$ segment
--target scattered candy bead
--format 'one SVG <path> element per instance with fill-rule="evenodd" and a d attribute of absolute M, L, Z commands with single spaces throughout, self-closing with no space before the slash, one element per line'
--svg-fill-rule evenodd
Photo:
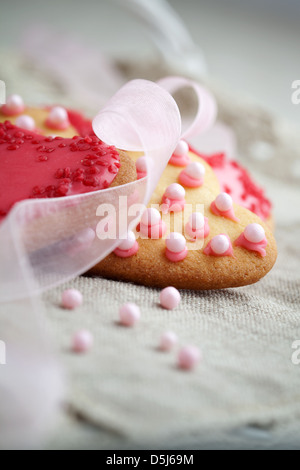
<path fill-rule="evenodd" d="M 72 310 L 82 305 L 83 299 L 81 292 L 75 289 L 68 289 L 63 292 L 62 297 L 62 307 Z"/>
<path fill-rule="evenodd" d="M 166 225 L 164 221 L 162 221 L 160 213 L 157 209 L 153 208 L 148 208 L 143 214 L 141 219 L 140 228 L 140 233 L 148 237 L 153 239 L 157 239 L 161 238 L 166 232 Z"/>
<path fill-rule="evenodd" d="M 258 253 L 263 257 L 267 256 L 266 255 L 266 251 L 265 249 L 268 243 L 265 236 L 265 232 L 262 226 L 256 223 L 252 223 L 247 226 L 242 234 L 238 238 L 235 242 L 234 241 L 235 246 L 239 246 L 245 248 L 250 251 L 254 251 Z"/>
<path fill-rule="evenodd" d="M 121 324 L 125 326 L 132 326 L 136 324 L 139 320 L 141 315 L 139 307 L 136 304 L 132 303 L 126 303 L 120 307 L 119 313 L 120 319 Z"/>
<path fill-rule="evenodd" d="M 138 252 L 139 248 L 138 242 L 136 241 L 136 237 L 133 231 L 129 231 L 126 239 L 122 240 L 120 244 L 114 251 L 115 254 L 120 257 L 125 258 L 132 256 Z"/>
<path fill-rule="evenodd" d="M 230 239 L 227 235 L 223 234 L 222 234 L 215 236 L 208 244 L 204 250 L 204 254 L 214 256 L 233 256 L 233 250 L 232 245 Z"/>
<path fill-rule="evenodd" d="M 188 251 L 186 245 L 186 241 L 185 237 L 181 234 L 177 232 L 171 232 L 166 240 L 166 255 L 169 260 L 169 261 L 176 262 L 184 260 L 186 258 Z"/>
<path fill-rule="evenodd" d="M 27 115 L 21 115 L 16 119 L 15 124 L 16 126 L 30 131 L 34 131 L 36 127 L 35 121 L 31 116 Z"/>
<path fill-rule="evenodd" d="M 200 212 L 196 212 L 191 214 L 187 223 L 185 227 L 186 234 L 190 237 L 192 241 L 201 238 L 205 238 L 208 236 L 210 229 L 209 230 L 208 218 L 204 217 Z"/>
<path fill-rule="evenodd" d="M 234 213 L 232 197 L 228 194 L 222 191 L 212 203 L 210 207 L 211 210 L 213 214 L 227 218 L 236 222 L 239 222 L 239 219 L 237 219 Z"/>
<path fill-rule="evenodd" d="M 189 145 L 184 140 L 180 140 L 172 156 L 169 161 L 169 163 L 175 166 L 183 167 L 189 164 L 191 160 L 188 154 L 189 152 Z"/>
<path fill-rule="evenodd" d="M 52 129 L 56 129 L 63 130 L 69 127 L 70 125 L 68 114 L 65 108 L 58 106 L 51 108 L 48 117 L 46 121 L 46 125 Z"/>
<path fill-rule="evenodd" d="M 178 364 L 179 368 L 186 370 L 190 370 L 194 369 L 197 364 L 199 363 L 202 358 L 202 354 L 199 348 L 195 346 L 188 345 L 180 349 L 178 356 Z"/>
<path fill-rule="evenodd" d="M 252 223 L 247 226 L 244 231 L 244 235 L 247 240 L 252 243 L 258 243 L 262 242 L 265 238 L 265 232 L 264 228 L 260 225 L 256 223 Z"/>
<path fill-rule="evenodd" d="M 163 289 L 160 294 L 160 303 L 163 308 L 170 310 L 172 310 L 178 306 L 180 302 L 181 298 L 179 291 L 175 288 L 171 286 Z"/>
<path fill-rule="evenodd" d="M 179 182 L 183 185 L 190 188 L 194 188 L 202 186 L 204 182 L 205 171 L 205 167 L 199 162 L 192 162 L 180 173 L 179 178 Z"/>
<path fill-rule="evenodd" d="M 185 205 L 185 190 L 180 184 L 176 183 L 172 183 L 172 184 L 168 186 L 163 196 L 162 200 L 163 208 L 163 213 L 172 212 L 179 212 L 183 210 Z"/>
<path fill-rule="evenodd" d="M 80 330 L 74 334 L 72 341 L 72 350 L 75 352 L 80 353 L 84 353 L 90 350 L 93 345 L 94 340 L 92 334 L 87 330 Z"/>
<path fill-rule="evenodd" d="M 20 114 L 24 112 L 25 108 L 25 106 L 23 100 L 21 96 L 16 94 L 13 94 L 8 97 L 5 104 L 1 107 L 1 111 L 4 115 L 8 116 L 12 116 Z"/>
<path fill-rule="evenodd" d="M 161 337 L 160 342 L 160 347 L 159 345 L 160 350 L 165 351 L 169 351 L 176 345 L 178 341 L 178 337 L 177 336 L 174 332 L 170 331 L 166 331 Z"/>

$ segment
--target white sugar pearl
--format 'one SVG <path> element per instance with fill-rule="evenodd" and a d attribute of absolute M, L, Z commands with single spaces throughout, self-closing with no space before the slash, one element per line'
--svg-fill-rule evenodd
<path fill-rule="evenodd" d="M 189 147 L 187 143 L 183 140 L 180 140 L 174 152 L 175 156 L 181 156 L 179 157 L 187 155 L 189 151 Z"/>
<path fill-rule="evenodd" d="M 203 214 L 202 214 L 199 212 L 194 212 L 196 213 L 192 213 L 189 218 L 189 223 L 190 227 L 194 230 L 199 230 L 203 228 L 205 224 L 205 220 Z"/>
<path fill-rule="evenodd" d="M 7 109 L 8 107 L 11 112 L 17 112 L 21 109 L 24 108 L 24 102 L 21 96 L 16 94 L 12 94 L 14 95 L 10 95 L 7 99 L 6 102 Z"/>
<path fill-rule="evenodd" d="M 192 162 L 186 167 L 184 171 L 186 175 L 190 176 L 190 177 L 198 180 L 199 179 L 203 178 L 205 174 L 205 167 L 199 162 Z"/>
<path fill-rule="evenodd" d="M 166 197 L 167 197 L 174 200 L 183 200 L 185 197 L 185 189 L 180 184 L 176 183 L 173 183 L 169 186 L 168 186 L 165 192 Z"/>
<path fill-rule="evenodd" d="M 68 120 L 68 114 L 65 108 L 58 106 L 52 108 L 49 114 L 49 121 L 54 124 L 61 124 Z"/>
<path fill-rule="evenodd" d="M 220 255 L 226 253 L 230 246 L 230 244 L 228 238 L 224 235 L 218 235 L 214 237 L 211 242 L 211 247 L 214 253 Z"/>
<path fill-rule="evenodd" d="M 31 116 L 27 115 L 21 115 L 16 119 L 15 124 L 18 127 L 31 131 L 35 130 L 36 126 L 35 121 Z"/>
<path fill-rule="evenodd" d="M 149 226 L 153 226 L 159 224 L 161 220 L 161 216 L 159 211 L 157 209 L 153 208 L 148 208 L 143 214 L 141 220 L 142 224 Z"/>
<path fill-rule="evenodd" d="M 160 349 L 163 351 L 169 351 L 176 345 L 178 341 L 178 337 L 177 336 L 174 332 L 170 331 L 166 331 L 161 337 L 160 342 Z"/>
<path fill-rule="evenodd" d="M 244 235 L 247 240 L 252 243 L 258 243 L 265 239 L 265 232 L 262 226 L 256 223 L 251 223 L 253 224 L 250 224 L 245 228 Z"/>
<path fill-rule="evenodd" d="M 122 241 L 118 247 L 121 251 L 122 250 L 126 251 L 131 249 L 134 245 L 136 241 L 136 239 L 135 235 L 133 231 L 129 231 L 127 235 L 127 238 L 123 240 Z"/>
<path fill-rule="evenodd" d="M 147 172 L 147 162 L 149 159 L 145 156 L 141 156 L 143 157 L 139 157 L 136 162 L 136 167 L 137 171 L 142 172 Z"/>
<path fill-rule="evenodd" d="M 186 247 L 186 241 L 185 237 L 181 234 L 177 232 L 172 232 L 166 240 L 166 246 L 168 250 L 174 253 L 179 253 L 183 251 Z"/>
<path fill-rule="evenodd" d="M 222 212 L 225 212 L 231 209 L 233 205 L 232 199 L 230 195 L 224 192 L 223 192 L 219 194 L 215 200 L 215 204 L 218 210 Z"/>

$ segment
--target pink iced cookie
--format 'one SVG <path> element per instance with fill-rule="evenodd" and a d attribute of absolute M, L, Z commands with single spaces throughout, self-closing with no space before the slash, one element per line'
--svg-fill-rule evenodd
<path fill-rule="evenodd" d="M 221 257 L 224 256 L 233 256 L 233 250 L 232 245 L 230 239 L 227 235 L 223 234 L 222 234 L 215 236 L 208 244 L 204 250 L 204 254 L 211 256 Z"/>
<path fill-rule="evenodd" d="M 189 155 L 188 156 L 189 150 L 189 145 L 184 140 L 180 140 L 172 156 L 169 161 L 169 163 L 175 166 L 182 167 L 187 166 L 191 161 Z"/>
<path fill-rule="evenodd" d="M 172 183 L 172 184 L 168 186 L 163 196 L 162 201 L 162 210 L 163 214 L 170 212 L 179 212 L 183 211 L 185 204 L 185 189 L 181 185 L 176 183 Z"/>
<path fill-rule="evenodd" d="M 166 331 L 161 337 L 159 346 L 160 350 L 165 351 L 169 351 L 174 348 L 178 341 L 178 337 L 177 336 L 174 332 L 170 331 Z"/>
<path fill-rule="evenodd" d="M 64 130 L 68 128 L 70 125 L 68 114 L 65 108 L 58 106 L 54 106 L 50 111 L 48 117 L 46 121 L 46 126 L 52 129 L 60 130 Z"/>
<path fill-rule="evenodd" d="M 197 188 L 203 185 L 204 181 L 205 171 L 205 167 L 201 164 L 203 163 L 196 162 L 192 162 L 180 173 L 179 178 L 179 182 L 184 186 L 190 188 Z"/>
<path fill-rule="evenodd" d="M 74 334 L 72 341 L 72 350 L 75 352 L 80 353 L 84 353 L 90 350 L 93 345 L 93 337 L 91 333 L 87 330 L 80 330 Z"/>
<path fill-rule="evenodd" d="M 177 232 L 172 232 L 166 240 L 166 256 L 168 260 L 173 262 L 177 262 L 181 261 L 185 259 L 188 253 L 188 251 L 186 245 L 186 241 L 185 237 L 181 234 Z"/>
<path fill-rule="evenodd" d="M 25 108 L 25 106 L 22 97 L 18 95 L 15 94 L 8 97 L 6 103 L 1 107 L 1 111 L 4 115 L 9 116 L 15 116 L 20 114 L 24 112 Z"/>
<path fill-rule="evenodd" d="M 166 224 L 162 219 L 160 214 L 158 210 L 154 208 L 149 208 L 142 214 L 141 222 L 139 228 L 141 234 L 149 238 L 153 239 L 157 239 L 161 238 L 165 235 L 166 231 Z"/>
<path fill-rule="evenodd" d="M 250 251 L 254 251 L 259 253 L 262 257 L 266 257 L 266 251 L 265 249 L 268 243 L 265 236 L 265 232 L 262 226 L 256 223 L 252 223 L 247 226 L 242 234 L 238 238 L 235 242 L 234 241 L 235 246 L 239 246 L 245 248 Z"/>
<path fill-rule="evenodd" d="M 216 197 L 215 201 L 213 201 L 210 207 L 212 213 L 215 215 L 224 217 L 236 222 L 239 222 L 239 219 L 235 216 L 233 208 L 233 204 L 232 197 L 228 194 L 224 192 L 222 192 Z"/>
<path fill-rule="evenodd" d="M 162 307 L 166 309 L 171 310 L 175 308 L 179 305 L 181 298 L 179 291 L 175 288 L 171 286 L 162 290 L 160 294 L 160 303 Z"/>
<path fill-rule="evenodd" d="M 209 230 L 208 218 L 204 217 L 200 212 L 194 212 L 196 213 L 192 213 L 185 227 L 186 234 L 190 237 L 191 241 L 196 241 L 196 239 L 202 239 L 206 238 L 209 234 L 210 228 Z"/>
<path fill-rule="evenodd" d="M 75 289 L 68 289 L 63 292 L 62 297 L 62 302 L 61 304 L 63 308 L 72 310 L 82 305 L 83 301 L 83 297 L 80 291 L 79 291 Z"/>
<path fill-rule="evenodd" d="M 140 317 L 141 316 L 139 307 L 136 304 L 132 303 L 126 303 L 120 307 L 119 314 L 120 319 L 120 323 L 125 326 L 133 326 L 139 321 Z"/>
<path fill-rule="evenodd" d="M 129 231 L 125 240 L 121 241 L 120 245 L 114 250 L 115 255 L 122 258 L 126 258 L 130 257 L 134 255 L 138 252 L 139 248 L 139 246 L 134 233 L 133 231 Z"/>
<path fill-rule="evenodd" d="M 199 348 L 195 346 L 188 345 L 181 348 L 178 355 L 178 364 L 179 368 L 186 370 L 190 370 L 194 369 L 196 365 L 200 362 L 202 358 L 202 354 Z"/>

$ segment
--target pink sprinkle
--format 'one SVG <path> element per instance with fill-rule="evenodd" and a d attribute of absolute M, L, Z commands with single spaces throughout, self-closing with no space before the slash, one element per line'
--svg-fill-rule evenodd
<path fill-rule="evenodd" d="M 139 307 L 135 304 L 133 303 L 126 303 L 120 307 L 119 313 L 120 319 L 121 324 L 127 326 L 132 326 L 139 321 L 140 317 L 141 316 Z"/>
<path fill-rule="evenodd" d="M 160 303 L 162 307 L 166 309 L 171 310 L 175 308 L 179 305 L 181 298 L 181 296 L 179 292 L 176 288 L 170 286 L 162 290 L 160 294 Z"/>
<path fill-rule="evenodd" d="M 63 292 L 62 297 L 62 307 L 71 310 L 76 308 L 82 305 L 83 299 L 82 293 L 75 289 L 68 289 Z"/>
<path fill-rule="evenodd" d="M 80 330 L 74 334 L 72 341 L 72 349 L 74 352 L 81 353 L 88 352 L 86 351 L 90 350 L 93 345 L 94 340 L 92 334 L 87 330 Z"/>
<path fill-rule="evenodd" d="M 202 358 L 202 354 L 199 348 L 195 346 L 187 345 L 189 346 L 185 346 L 179 351 L 178 358 L 178 364 L 179 368 L 186 370 L 190 370 L 194 368 L 200 361 Z"/>
<path fill-rule="evenodd" d="M 178 341 L 178 337 L 177 336 L 174 332 L 170 331 L 166 331 L 161 337 L 160 344 L 160 349 L 163 351 L 169 351 L 176 345 Z"/>

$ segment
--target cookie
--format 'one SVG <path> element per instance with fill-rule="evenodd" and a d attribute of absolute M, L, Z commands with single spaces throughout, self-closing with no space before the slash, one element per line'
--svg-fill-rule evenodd
<path fill-rule="evenodd" d="M 160 207 L 162 224 L 166 227 L 166 231 L 154 232 L 148 231 L 149 238 L 139 238 L 140 232 L 135 232 L 139 248 L 132 256 L 122 257 L 118 253 L 112 253 L 91 270 L 91 274 L 161 288 L 170 285 L 180 289 L 193 289 L 197 290 L 216 289 L 248 285 L 256 282 L 268 273 L 275 263 L 277 255 L 276 243 L 269 226 L 251 211 L 235 203 L 223 193 L 217 177 L 210 165 L 193 152 L 188 152 L 187 166 L 175 166 L 171 159 L 158 184 L 149 205 Z M 245 238 L 252 226 L 254 233 L 254 243 Z M 200 216 L 196 205 L 203 205 L 203 212 Z M 190 241 L 193 236 L 198 237 L 196 241 Z M 167 202 L 166 211 L 161 205 Z M 177 202 L 177 211 L 173 210 Z M 178 234 L 169 236 L 170 232 Z M 157 225 L 158 218 L 153 225 Z"/>

